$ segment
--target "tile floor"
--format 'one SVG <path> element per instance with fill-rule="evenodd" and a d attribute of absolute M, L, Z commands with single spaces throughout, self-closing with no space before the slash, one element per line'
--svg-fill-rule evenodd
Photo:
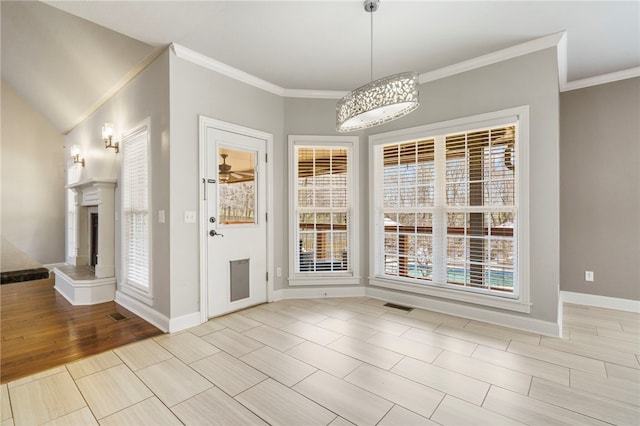
<path fill-rule="evenodd" d="M 418 309 L 408 313 L 384 306 L 382 301 L 365 298 L 349 299 L 292 300 L 259 306 L 220 318 L 179 333 L 154 337 L 0 386 L 1 425 L 250 425 L 257 424 L 290 425 L 507 425 L 594 424 L 639 425 L 640 419 L 640 314 L 565 304 L 564 339 L 555 339 Z"/>

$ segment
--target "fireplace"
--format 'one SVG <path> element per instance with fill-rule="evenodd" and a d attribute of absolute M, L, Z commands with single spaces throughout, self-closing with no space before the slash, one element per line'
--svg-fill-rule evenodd
<path fill-rule="evenodd" d="M 96 208 L 89 208 L 89 230 L 88 234 L 89 244 L 89 269 L 95 273 L 95 268 L 98 262 L 98 226 L 99 214 Z"/>
<path fill-rule="evenodd" d="M 76 239 L 75 250 L 71 250 L 67 257 L 67 265 L 55 269 L 56 279 L 55 289 L 73 304 L 78 305 L 94 304 L 114 300 L 116 284 L 115 271 L 115 179 L 93 179 L 66 186 L 74 192 L 75 200 L 75 217 L 77 222 L 73 225 L 76 232 Z"/>

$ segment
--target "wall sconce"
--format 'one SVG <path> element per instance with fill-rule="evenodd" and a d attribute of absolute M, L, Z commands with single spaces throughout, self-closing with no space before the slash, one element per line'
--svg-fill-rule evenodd
<path fill-rule="evenodd" d="M 71 156 L 72 159 L 74 164 L 78 163 L 82 165 L 82 167 L 85 167 L 85 159 L 80 159 L 79 157 L 80 151 L 80 147 L 77 145 L 73 145 L 70 150 Z"/>
<path fill-rule="evenodd" d="M 102 137 L 104 141 L 106 149 L 110 148 L 114 148 L 116 153 L 119 153 L 119 142 L 112 142 L 113 134 L 113 125 L 110 123 L 105 123 L 102 128 Z"/>

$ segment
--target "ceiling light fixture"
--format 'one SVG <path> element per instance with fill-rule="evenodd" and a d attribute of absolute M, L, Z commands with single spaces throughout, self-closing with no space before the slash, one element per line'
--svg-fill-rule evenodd
<path fill-rule="evenodd" d="M 225 183 L 229 181 L 231 168 L 232 166 L 226 163 L 226 159 L 228 156 L 228 154 L 220 154 L 223 159 L 223 164 L 219 164 L 219 178 L 220 182 Z"/>
<path fill-rule="evenodd" d="M 373 81 L 350 92 L 339 101 L 336 108 L 337 131 L 342 132 L 353 131 L 375 126 L 401 117 L 415 110 L 419 105 L 418 75 L 414 72 L 405 72 L 386 77 Z M 365 0 L 363 4 L 365 11 L 371 14 L 371 76 L 369 80 L 373 80 L 373 14 L 378 8 L 380 0 Z"/>

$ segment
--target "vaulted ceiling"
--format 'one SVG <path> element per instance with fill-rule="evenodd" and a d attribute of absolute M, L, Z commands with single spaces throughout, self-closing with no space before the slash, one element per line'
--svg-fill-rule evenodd
<path fill-rule="evenodd" d="M 350 90 L 370 80 L 370 15 L 364 11 L 361 1 L 84 1 L 19 2 L 1 1 L 2 79 L 16 90 L 62 132 L 70 130 L 170 43 L 174 42 L 267 81 L 288 89 Z M 640 67 L 640 2 L 636 1 L 485 1 L 406 1 L 382 0 L 379 10 L 373 16 L 374 78 L 407 70 L 424 73 L 561 31 L 567 31 L 568 81 Z"/>

